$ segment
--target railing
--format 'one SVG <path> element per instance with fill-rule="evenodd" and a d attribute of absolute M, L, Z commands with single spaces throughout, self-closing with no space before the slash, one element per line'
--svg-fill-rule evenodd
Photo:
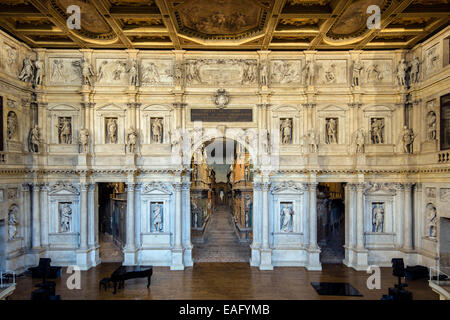
<path fill-rule="evenodd" d="M 14 271 L 0 271 L 0 289 L 6 288 L 7 287 L 14 286 L 16 283 L 16 276 Z"/>
<path fill-rule="evenodd" d="M 438 154 L 438 163 L 445 163 L 450 162 L 450 152 L 442 152 Z"/>
<path fill-rule="evenodd" d="M 450 267 L 440 267 L 434 268 L 436 267 L 431 267 L 429 268 L 430 278 L 430 282 L 432 282 L 440 286 L 449 286 L 450 284 Z"/>

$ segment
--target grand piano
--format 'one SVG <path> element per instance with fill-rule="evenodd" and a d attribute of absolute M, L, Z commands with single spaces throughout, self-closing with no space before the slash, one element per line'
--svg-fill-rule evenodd
<path fill-rule="evenodd" d="M 137 278 L 143 278 L 147 277 L 147 287 L 148 289 L 151 283 L 152 270 L 152 266 L 120 266 L 112 273 L 110 277 L 110 281 L 114 283 L 114 290 L 113 294 L 116 294 L 117 290 L 117 284 L 119 284 L 119 289 L 124 287 L 125 280 Z"/>

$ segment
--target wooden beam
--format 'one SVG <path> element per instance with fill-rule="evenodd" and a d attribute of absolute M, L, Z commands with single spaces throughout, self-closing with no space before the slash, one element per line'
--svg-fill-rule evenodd
<path fill-rule="evenodd" d="M 175 18 L 173 15 L 173 10 L 169 10 L 170 3 L 169 5 L 166 0 L 155 0 L 156 4 L 159 8 L 162 15 L 162 17 L 163 21 L 169 32 L 169 36 L 172 42 L 175 49 L 176 50 L 180 50 L 182 49 L 181 45 L 180 40 L 177 33 Z"/>
<path fill-rule="evenodd" d="M 274 31 L 275 31 L 277 25 L 280 17 L 281 11 L 283 10 L 286 0 L 275 0 L 275 3 L 274 3 L 267 23 L 265 36 L 262 45 L 262 50 L 267 50 L 272 40 Z"/>

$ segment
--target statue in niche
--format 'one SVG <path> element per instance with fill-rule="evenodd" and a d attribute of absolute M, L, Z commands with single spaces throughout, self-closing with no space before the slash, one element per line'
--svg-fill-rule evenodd
<path fill-rule="evenodd" d="M 30 57 L 26 57 L 23 61 L 22 69 L 19 75 L 19 80 L 24 82 L 28 82 L 32 80 L 34 73 L 34 67 Z"/>
<path fill-rule="evenodd" d="M 58 131 L 59 143 L 62 144 L 71 144 L 72 142 L 72 137 L 71 118 L 69 117 L 59 117 L 59 122 L 58 127 L 57 125 Z"/>
<path fill-rule="evenodd" d="M 354 62 L 352 70 L 352 85 L 355 86 L 360 86 L 361 82 L 360 80 L 361 78 L 361 73 L 364 68 L 364 66 L 360 60 L 359 58 Z"/>
<path fill-rule="evenodd" d="M 127 136 L 127 140 L 126 145 L 127 143 L 128 152 L 133 153 L 137 152 L 136 151 L 136 148 L 138 137 L 137 131 L 132 127 L 128 129 Z"/>
<path fill-rule="evenodd" d="M 198 179 L 198 168 L 197 164 L 193 164 L 192 173 L 192 179 L 193 181 L 197 181 Z"/>
<path fill-rule="evenodd" d="M 380 144 L 384 143 L 384 137 L 383 133 L 384 129 L 384 119 L 382 118 L 375 118 L 371 119 L 371 123 L 372 143 L 375 144 Z"/>
<path fill-rule="evenodd" d="M 283 232 L 292 232 L 292 224 L 293 216 L 294 212 L 291 203 L 283 203 L 285 204 L 281 204 L 280 223 L 280 230 Z"/>
<path fill-rule="evenodd" d="M 420 69 L 421 62 L 417 56 L 415 56 L 411 62 L 410 68 L 410 75 L 411 83 L 416 83 L 419 81 Z"/>
<path fill-rule="evenodd" d="M 60 214 L 60 220 L 61 232 L 69 232 L 71 231 L 72 213 L 71 204 L 69 203 L 65 203 L 61 205 Z"/>
<path fill-rule="evenodd" d="M 405 153 L 409 153 L 409 154 L 413 152 L 413 143 L 415 139 L 415 136 L 412 129 L 411 129 L 406 126 L 404 126 L 403 131 L 401 135 L 401 139 L 403 151 Z"/>
<path fill-rule="evenodd" d="M 315 65 L 313 61 L 311 60 L 307 60 L 306 63 L 305 67 L 303 69 L 305 81 L 306 85 L 311 86 L 314 84 L 315 72 Z"/>
<path fill-rule="evenodd" d="M 153 143 L 161 144 L 163 141 L 163 128 L 162 119 L 160 118 L 152 118 L 151 121 L 151 138 Z"/>
<path fill-rule="evenodd" d="M 8 140 L 12 140 L 15 136 L 17 132 L 18 125 L 18 121 L 16 113 L 12 111 L 9 111 L 7 117 L 7 136 Z"/>
<path fill-rule="evenodd" d="M 359 128 L 355 133 L 354 139 L 356 147 L 356 153 L 364 153 L 365 137 L 364 129 L 363 128 Z"/>
<path fill-rule="evenodd" d="M 288 144 L 292 143 L 292 120 L 288 118 L 284 119 L 283 118 L 280 126 L 281 136 L 281 140 L 282 144 Z"/>
<path fill-rule="evenodd" d="M 17 234 L 17 226 L 18 224 L 16 215 L 17 213 L 17 208 L 14 204 L 9 210 L 8 215 L 8 240 L 13 240 L 16 238 Z"/>
<path fill-rule="evenodd" d="M 398 85 L 403 87 L 407 86 L 407 82 L 406 75 L 407 77 L 408 66 L 405 60 L 406 59 L 401 59 L 398 66 L 397 67 L 397 75 Z"/>
<path fill-rule="evenodd" d="M 162 205 L 159 203 L 152 203 L 151 206 L 152 219 L 153 227 L 153 231 L 156 232 L 161 232 L 163 231 L 162 214 Z"/>
<path fill-rule="evenodd" d="M 234 183 L 235 177 L 234 167 L 234 163 L 231 163 L 230 166 L 230 183 Z"/>
<path fill-rule="evenodd" d="M 428 204 L 427 207 L 427 236 L 431 238 L 436 238 L 437 232 L 437 213 L 436 209 L 432 204 Z"/>
<path fill-rule="evenodd" d="M 248 165 L 246 165 L 244 171 L 244 175 L 245 181 L 250 181 L 250 166 Z"/>
<path fill-rule="evenodd" d="M 382 203 L 375 203 L 372 209 L 372 232 L 383 232 L 384 228 L 384 208 Z"/>
<path fill-rule="evenodd" d="M 336 144 L 337 142 L 337 119 L 333 118 L 328 118 L 330 119 L 326 119 L 326 132 L 327 136 L 326 143 L 329 144 Z"/>
<path fill-rule="evenodd" d="M 110 144 L 116 144 L 117 142 L 117 119 L 113 118 L 108 118 L 110 119 L 107 119 L 107 142 L 109 141 Z"/>
<path fill-rule="evenodd" d="M 427 114 L 427 132 L 428 140 L 436 140 L 436 128 L 437 124 L 436 122 L 437 118 L 435 112 L 431 111 Z"/>
<path fill-rule="evenodd" d="M 37 85 L 41 85 L 43 80 L 44 72 L 44 62 L 39 59 L 37 59 L 34 63 L 34 67 L 35 71 L 34 76 L 34 84 Z"/>
<path fill-rule="evenodd" d="M 32 152 L 36 153 L 39 152 L 40 140 L 40 130 L 37 124 L 30 130 L 28 141 L 29 151 Z"/>
<path fill-rule="evenodd" d="M 268 68 L 267 61 L 265 60 L 261 62 L 260 69 L 260 85 L 263 86 L 267 86 L 268 84 Z"/>
<path fill-rule="evenodd" d="M 91 65 L 87 59 L 83 57 L 80 61 L 75 61 L 71 64 L 74 64 L 72 65 L 79 68 L 79 70 L 82 80 L 82 84 L 92 86 L 92 78 L 95 74 L 94 73 Z"/>
<path fill-rule="evenodd" d="M 222 203 L 224 203 L 224 200 L 225 194 L 223 189 L 222 188 L 219 192 L 219 196 L 221 204 Z"/>
<path fill-rule="evenodd" d="M 80 130 L 79 136 L 79 140 L 80 152 L 85 153 L 89 152 L 88 151 L 89 143 L 89 130 L 85 128 L 84 128 Z"/>
<path fill-rule="evenodd" d="M 327 70 L 325 72 L 325 79 L 327 82 L 328 83 L 332 83 L 336 81 L 335 70 L 335 64 L 331 64 Z"/>

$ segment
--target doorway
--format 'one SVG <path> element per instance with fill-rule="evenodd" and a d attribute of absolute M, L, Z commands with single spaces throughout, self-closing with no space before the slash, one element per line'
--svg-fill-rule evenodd
<path fill-rule="evenodd" d="M 205 143 L 194 152 L 191 163 L 192 172 L 191 177 L 191 237 L 194 245 L 193 256 L 194 262 L 250 262 L 250 244 L 252 240 L 252 224 L 253 190 L 250 155 L 243 145 L 231 139 L 217 138 Z"/>
<path fill-rule="evenodd" d="M 125 183 L 117 182 L 119 183 L 98 183 L 99 225 L 100 257 L 102 263 L 115 262 L 123 262 L 123 255 L 122 251 L 125 243 L 126 235 L 126 200 Z"/>
<path fill-rule="evenodd" d="M 344 183 L 319 183 L 317 197 L 317 224 L 318 228 L 317 237 L 318 243 L 321 249 L 320 260 L 322 264 L 342 264 L 345 256 L 345 251 L 344 247 L 345 241 L 345 200 Z"/>

